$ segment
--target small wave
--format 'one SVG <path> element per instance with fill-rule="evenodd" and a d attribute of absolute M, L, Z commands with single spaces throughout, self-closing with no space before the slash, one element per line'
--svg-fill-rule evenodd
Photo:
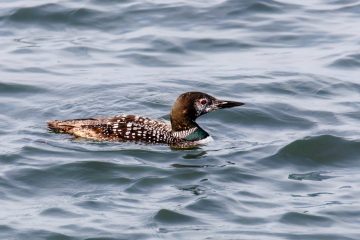
<path fill-rule="evenodd" d="M 166 59 L 166 57 L 157 55 L 153 55 L 136 53 L 131 53 L 133 54 L 124 54 L 117 56 L 120 58 L 125 58 L 131 61 L 136 64 L 143 66 L 152 67 L 174 67 L 178 65 L 174 63 L 169 59 Z"/>
<path fill-rule="evenodd" d="M 14 9 L 10 14 L 1 17 L 9 22 L 27 25 L 34 25 L 46 27 L 50 28 L 51 27 L 64 25 L 71 25 L 84 26 L 92 24 L 96 26 L 96 22 L 102 12 L 100 11 L 87 8 L 68 8 L 63 5 L 51 3 L 52 4 L 46 4 L 35 6 L 29 7 L 25 7 Z"/>
<path fill-rule="evenodd" d="M 132 193 L 140 193 L 145 194 L 156 188 L 157 189 L 162 188 L 165 184 L 165 183 L 169 181 L 168 178 L 162 177 L 148 176 L 150 177 L 144 177 L 137 180 L 135 182 L 125 189 L 125 192 Z"/>
<path fill-rule="evenodd" d="M 84 215 L 71 212 L 65 210 L 61 208 L 54 207 L 52 208 L 48 208 L 44 210 L 40 213 L 40 215 L 49 217 L 60 218 L 70 218 L 79 217 L 83 217 Z"/>
<path fill-rule="evenodd" d="M 91 53 L 102 53 L 106 52 L 105 50 L 98 48 L 83 46 L 72 46 L 70 47 L 66 47 L 62 49 L 65 52 L 73 54 L 77 56 L 80 56 L 87 57 L 91 56 Z"/>
<path fill-rule="evenodd" d="M 341 68 L 348 69 L 359 69 L 360 67 L 360 54 L 351 54 L 337 59 L 330 64 L 328 65 L 331 67 Z"/>
<path fill-rule="evenodd" d="M 327 217 L 310 214 L 304 213 L 292 212 L 288 212 L 281 217 L 280 222 L 284 223 L 285 224 L 289 224 L 305 226 L 309 226 L 326 227 L 332 226 L 335 222 L 331 219 Z"/>
<path fill-rule="evenodd" d="M 213 51 L 232 51 L 236 50 L 253 48 L 254 46 L 253 44 L 242 42 L 237 40 L 221 38 L 202 38 L 198 39 L 184 39 L 182 40 L 182 44 L 186 50 L 197 51 L 206 51 L 206 52 L 210 50 Z"/>
<path fill-rule="evenodd" d="M 325 168 L 334 167 L 346 166 L 359 164 L 358 157 L 360 154 L 360 142 L 346 139 L 340 137 L 329 135 L 317 136 L 309 137 L 292 142 L 279 150 L 277 153 L 271 156 L 260 160 L 261 164 L 270 165 L 276 167 L 290 165 L 298 169 L 306 170 L 307 169 L 311 169 L 315 167 L 321 167 Z"/>
<path fill-rule="evenodd" d="M 297 5 L 282 3 L 282 2 L 270 0 L 270 1 L 261 0 L 257 1 L 246 1 L 228 0 L 215 7 L 220 12 L 225 10 L 226 14 L 230 17 L 237 16 L 242 16 L 252 14 L 275 14 L 283 12 L 285 9 L 288 10 L 293 9 Z"/>
<path fill-rule="evenodd" d="M 75 204 L 75 205 L 85 209 L 95 210 L 102 211 L 112 211 L 117 208 L 116 207 L 115 204 L 112 203 L 99 200 L 84 200 L 86 201 L 81 201 Z"/>
<path fill-rule="evenodd" d="M 145 43 L 150 46 L 144 47 L 134 47 L 125 49 L 123 52 L 128 53 L 142 52 L 145 53 L 159 53 L 180 54 L 185 54 L 186 52 L 184 48 L 179 44 L 178 44 L 172 39 L 168 39 L 165 37 L 155 37 L 152 35 L 143 35 L 139 37 L 130 38 L 128 41 L 132 43 Z"/>
<path fill-rule="evenodd" d="M 163 224 L 168 224 L 172 225 L 177 224 L 183 225 L 183 224 L 187 225 L 196 224 L 201 224 L 203 223 L 196 218 L 185 214 L 184 214 L 176 212 L 171 210 L 165 209 L 161 209 L 155 214 L 154 219 L 156 221 Z"/>
<path fill-rule="evenodd" d="M 12 233 L 16 230 L 6 225 L 0 225 L 0 233 L 1 231 L 0 235 L 1 237 L 1 234 L 8 233 Z"/>
<path fill-rule="evenodd" d="M 289 174 L 288 178 L 294 180 L 298 180 L 302 181 L 303 180 L 320 181 L 336 177 L 335 176 L 323 175 L 327 173 L 328 172 L 323 171 L 319 171 L 317 172 L 313 172 L 301 174 Z"/>
<path fill-rule="evenodd" d="M 360 9 L 360 5 L 358 1 L 356 0 L 336 0 L 331 2 L 332 6 L 336 6 L 333 8 L 332 7 L 329 11 L 328 9 L 319 11 L 318 9 L 318 12 L 322 12 L 341 13 L 347 13 L 356 14 L 356 17 L 358 13 L 359 15 Z"/>
<path fill-rule="evenodd" d="M 39 87 L 31 85 L 15 83 L 7 83 L 3 82 L 2 84 L 0 81 L 0 92 L 1 96 L 3 96 L 9 94 L 13 95 L 14 94 L 31 94 L 47 92 L 48 91 L 44 88 Z"/>

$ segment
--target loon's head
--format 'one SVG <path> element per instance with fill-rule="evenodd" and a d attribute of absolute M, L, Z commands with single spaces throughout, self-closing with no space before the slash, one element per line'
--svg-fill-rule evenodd
<path fill-rule="evenodd" d="M 187 92 L 180 95 L 175 102 L 172 108 L 171 114 L 170 119 L 171 117 L 172 131 L 178 131 L 185 130 L 194 126 L 196 118 L 207 113 L 214 111 L 218 109 L 227 108 L 244 105 L 244 103 L 234 101 L 220 100 L 205 93 L 199 92 Z"/>

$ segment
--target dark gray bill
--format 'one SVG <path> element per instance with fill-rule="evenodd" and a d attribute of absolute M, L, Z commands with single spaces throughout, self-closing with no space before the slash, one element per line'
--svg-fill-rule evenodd
<path fill-rule="evenodd" d="M 218 100 L 216 104 L 218 108 L 229 108 L 233 107 L 240 106 L 244 105 L 245 103 L 233 101 Z"/>

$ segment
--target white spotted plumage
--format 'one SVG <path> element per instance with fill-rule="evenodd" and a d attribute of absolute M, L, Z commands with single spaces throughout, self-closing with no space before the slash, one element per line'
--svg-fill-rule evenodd
<path fill-rule="evenodd" d="M 96 125 L 89 122 L 88 127 L 89 130 L 86 136 L 88 138 L 100 138 L 104 140 L 126 140 L 145 141 L 149 143 L 166 143 L 170 144 L 183 141 L 182 139 L 186 137 L 196 131 L 198 127 L 196 127 L 181 131 L 172 131 L 171 126 L 169 123 L 162 121 L 152 120 L 148 118 L 132 115 L 119 115 L 109 119 L 98 119 Z"/>

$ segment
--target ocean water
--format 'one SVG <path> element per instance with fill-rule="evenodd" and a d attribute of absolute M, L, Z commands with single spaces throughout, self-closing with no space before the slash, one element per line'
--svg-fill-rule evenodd
<path fill-rule="evenodd" d="M 360 0 L 243 0 L 146 1 L 86 0 L 81 1 L 59 0 L 1 0 L 0 9 L 0 239 L 177 239 L 360 240 L 360 33 Z M 52 119 L 65 119 L 133 113 L 154 118 L 168 119 L 171 105 L 179 94 L 192 90 L 203 91 L 220 98 L 245 102 L 246 106 L 214 112 L 202 117 L 197 121 L 214 137 L 214 142 L 193 150 L 172 150 L 168 146 L 125 143 L 104 143 L 75 139 L 70 136 L 48 132 L 45 122 Z"/>

